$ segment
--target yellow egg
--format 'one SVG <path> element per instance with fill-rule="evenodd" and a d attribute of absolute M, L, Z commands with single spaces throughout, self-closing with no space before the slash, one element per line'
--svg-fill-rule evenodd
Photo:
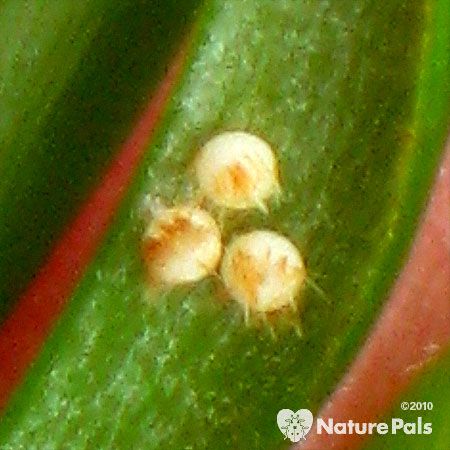
<path fill-rule="evenodd" d="M 219 262 L 222 253 L 221 234 L 215 221 L 209 213 L 197 207 L 185 206 L 178 206 L 172 208 L 159 210 L 146 231 L 143 246 L 143 255 L 151 282 L 158 284 L 173 285 L 198 281 L 214 272 Z"/>
<path fill-rule="evenodd" d="M 258 230 L 240 236 L 233 240 L 231 244 L 226 248 L 221 267 L 221 275 L 227 289 L 231 296 L 248 310 L 264 313 L 276 311 L 287 306 L 292 306 L 306 277 L 306 270 L 298 249 L 285 237 L 272 231 Z"/>
<path fill-rule="evenodd" d="M 232 209 L 246 209 L 255 208 L 266 209 L 266 201 L 273 195 L 279 191 L 278 172 L 278 163 L 269 144 L 257 136 L 245 132 L 236 131 L 219 134 L 208 141 L 201 149 L 196 159 L 195 166 L 198 183 L 203 194 L 219 206 Z"/>

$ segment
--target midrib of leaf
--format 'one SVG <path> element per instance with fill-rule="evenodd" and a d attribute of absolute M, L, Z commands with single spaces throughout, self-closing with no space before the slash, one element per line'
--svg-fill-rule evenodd
<path fill-rule="evenodd" d="M 303 2 L 212 1 L 204 15 L 188 68 L 144 163 L 98 255 L 29 376 L 11 404 L 0 427 L 0 443 L 6 448 L 59 446 L 70 441 L 72 447 L 163 448 L 279 448 L 284 442 L 275 425 L 276 411 L 285 407 L 317 409 L 357 349 L 394 277 L 415 223 L 407 214 L 392 222 L 392 211 L 422 207 L 425 193 L 411 185 L 406 193 L 396 191 L 402 171 L 396 171 L 404 149 L 399 135 L 411 122 L 421 27 L 422 2 L 375 5 L 371 2 Z M 280 321 L 275 324 L 276 341 L 266 327 L 245 326 L 242 310 L 234 302 L 221 300 L 223 292 L 218 281 L 210 279 L 190 288 L 178 288 L 157 297 L 146 292 L 139 250 L 144 224 L 140 211 L 145 194 L 159 195 L 168 202 L 185 201 L 191 181 L 190 164 L 198 146 L 218 130 L 239 128 L 255 132 L 272 143 L 280 160 L 284 194 L 280 204 L 272 204 L 270 216 L 254 213 L 229 217 L 223 223 L 225 240 L 238 231 L 265 226 L 289 235 L 305 255 L 309 273 L 326 293 L 328 303 L 309 287 L 303 292 L 302 339 L 289 324 Z M 444 127 L 434 130 L 436 141 L 443 141 Z M 436 161 L 439 147 L 429 148 L 429 158 Z M 411 151 L 408 167 L 415 167 L 417 155 Z M 403 41 L 397 39 L 399 30 L 403 30 Z"/>

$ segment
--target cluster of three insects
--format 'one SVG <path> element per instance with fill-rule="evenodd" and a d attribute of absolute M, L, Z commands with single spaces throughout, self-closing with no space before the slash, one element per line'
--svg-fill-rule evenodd
<path fill-rule="evenodd" d="M 219 275 L 229 295 L 243 306 L 247 321 L 250 313 L 264 315 L 288 308 L 295 309 L 297 297 L 306 278 L 305 264 L 296 246 L 286 237 L 269 229 L 257 229 L 235 236 L 224 246 L 219 225 L 211 213 L 198 205 L 182 204 L 168 207 L 160 205 L 153 212 L 153 216 L 145 232 L 143 250 L 143 255 L 148 275 L 153 284 L 170 288 L 178 284 L 194 283 L 213 274 Z M 227 210 L 248 210 L 258 208 L 267 213 L 267 201 L 281 192 L 278 161 L 270 145 L 260 137 L 245 132 L 235 131 L 220 134 L 209 140 L 199 151 L 195 159 L 195 176 L 201 195 L 218 207 Z"/>

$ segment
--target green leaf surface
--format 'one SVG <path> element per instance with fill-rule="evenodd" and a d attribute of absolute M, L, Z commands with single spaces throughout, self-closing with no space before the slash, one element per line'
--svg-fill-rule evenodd
<path fill-rule="evenodd" d="M 69 0 L 47 1 L 8 0 L 0 3 L 0 320 L 33 275 L 64 226 L 92 187 L 97 184 L 107 162 L 125 139 L 137 117 L 147 103 L 152 90 L 163 76 L 168 61 L 192 17 L 197 0 L 153 2 L 149 0 L 112 2 L 108 0 Z"/>
<path fill-rule="evenodd" d="M 276 413 L 283 408 L 316 410 L 334 386 L 357 351 L 400 268 L 425 201 L 446 132 L 449 109 L 449 1 L 407 1 L 375 2 L 367 0 L 309 1 L 210 0 L 204 5 L 186 68 L 157 133 L 110 231 L 49 340 L 7 409 L 0 426 L 0 447 L 6 450 L 54 448 L 179 449 L 275 449 L 288 447 L 276 425 Z M 272 144 L 280 163 L 283 196 L 269 205 L 269 213 L 245 212 L 222 215 L 218 210 L 225 242 L 246 229 L 269 228 L 284 234 L 297 245 L 305 259 L 310 281 L 302 291 L 299 313 L 274 318 L 271 329 L 253 316 L 246 325 L 242 308 L 227 296 L 219 279 L 210 278 L 196 284 L 153 294 L 148 289 L 140 250 L 146 220 L 141 208 L 146 195 L 159 196 L 168 204 L 182 203 L 196 197 L 191 165 L 201 144 L 223 129 L 254 132 Z"/>
<path fill-rule="evenodd" d="M 450 414 L 450 353 L 448 352 L 441 360 L 430 367 L 425 372 L 406 393 L 402 395 L 398 405 L 383 421 L 391 425 L 392 418 L 400 418 L 406 423 L 418 423 L 420 416 L 423 424 L 431 423 L 432 434 L 418 434 L 419 427 L 416 428 L 416 434 L 409 434 L 399 431 L 395 434 L 379 435 L 374 436 L 364 450 L 381 450 L 385 449 L 394 450 L 420 450 L 424 449 L 435 450 L 444 450 L 448 448 L 450 441 L 450 431 L 448 425 L 448 418 Z M 410 408 L 405 411 L 401 407 L 402 402 L 407 402 Z M 411 407 L 417 408 L 411 411 Z"/>

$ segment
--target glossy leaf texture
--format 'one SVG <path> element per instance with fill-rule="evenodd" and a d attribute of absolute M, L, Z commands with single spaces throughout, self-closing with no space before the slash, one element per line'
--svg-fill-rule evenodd
<path fill-rule="evenodd" d="M 361 344 L 399 270 L 410 243 L 445 139 L 450 101 L 448 55 L 449 31 L 448 2 L 398 1 L 379 3 L 366 0 L 306 1 L 213 0 L 204 4 L 185 70 L 145 158 L 105 240 L 43 350 L 11 402 L 0 425 L 0 446 L 5 449 L 28 448 L 103 448 L 194 449 L 209 448 L 275 449 L 288 447 L 274 421 L 279 409 L 304 407 L 316 411 L 338 381 Z M 259 228 L 275 229 L 293 241 L 305 258 L 309 280 L 300 296 L 299 311 L 270 317 L 269 325 L 255 315 L 246 323 L 243 309 L 227 295 L 218 276 L 192 285 L 158 292 L 149 289 L 141 253 L 142 239 L 146 224 L 145 199 L 160 197 L 168 206 L 198 199 L 191 165 L 201 144 L 222 130 L 245 130 L 261 136 L 271 144 L 280 162 L 282 196 L 269 204 L 269 213 L 211 211 L 219 221 L 225 243 L 241 232 Z"/>
<path fill-rule="evenodd" d="M 194 0 L 158 2 L 148 0 L 113 2 L 102 0 L 70 1 L 15 1 L 3 1 L 0 6 L 0 196 L 0 319 L 4 316 L 44 259 L 53 243 L 92 187 L 97 185 L 107 162 L 125 139 L 135 121 L 146 105 L 151 92 L 163 76 L 168 62 L 190 24 L 198 1 Z"/>
<path fill-rule="evenodd" d="M 392 419 L 400 418 L 405 423 L 417 424 L 407 428 L 409 434 L 399 430 L 395 434 L 375 435 L 365 448 L 367 450 L 376 450 L 386 448 L 393 450 L 401 450 L 406 449 L 414 450 L 418 449 L 443 450 L 447 448 L 450 441 L 450 433 L 447 423 L 450 411 L 450 354 L 448 350 L 439 362 L 434 362 L 398 401 L 398 406 L 386 417 L 381 420 L 392 428 Z M 431 434 L 425 434 L 423 426 L 419 427 L 419 416 L 423 424 L 430 424 Z M 400 405 L 406 401 L 410 406 L 414 403 L 413 410 L 409 409 L 405 411 Z"/>

